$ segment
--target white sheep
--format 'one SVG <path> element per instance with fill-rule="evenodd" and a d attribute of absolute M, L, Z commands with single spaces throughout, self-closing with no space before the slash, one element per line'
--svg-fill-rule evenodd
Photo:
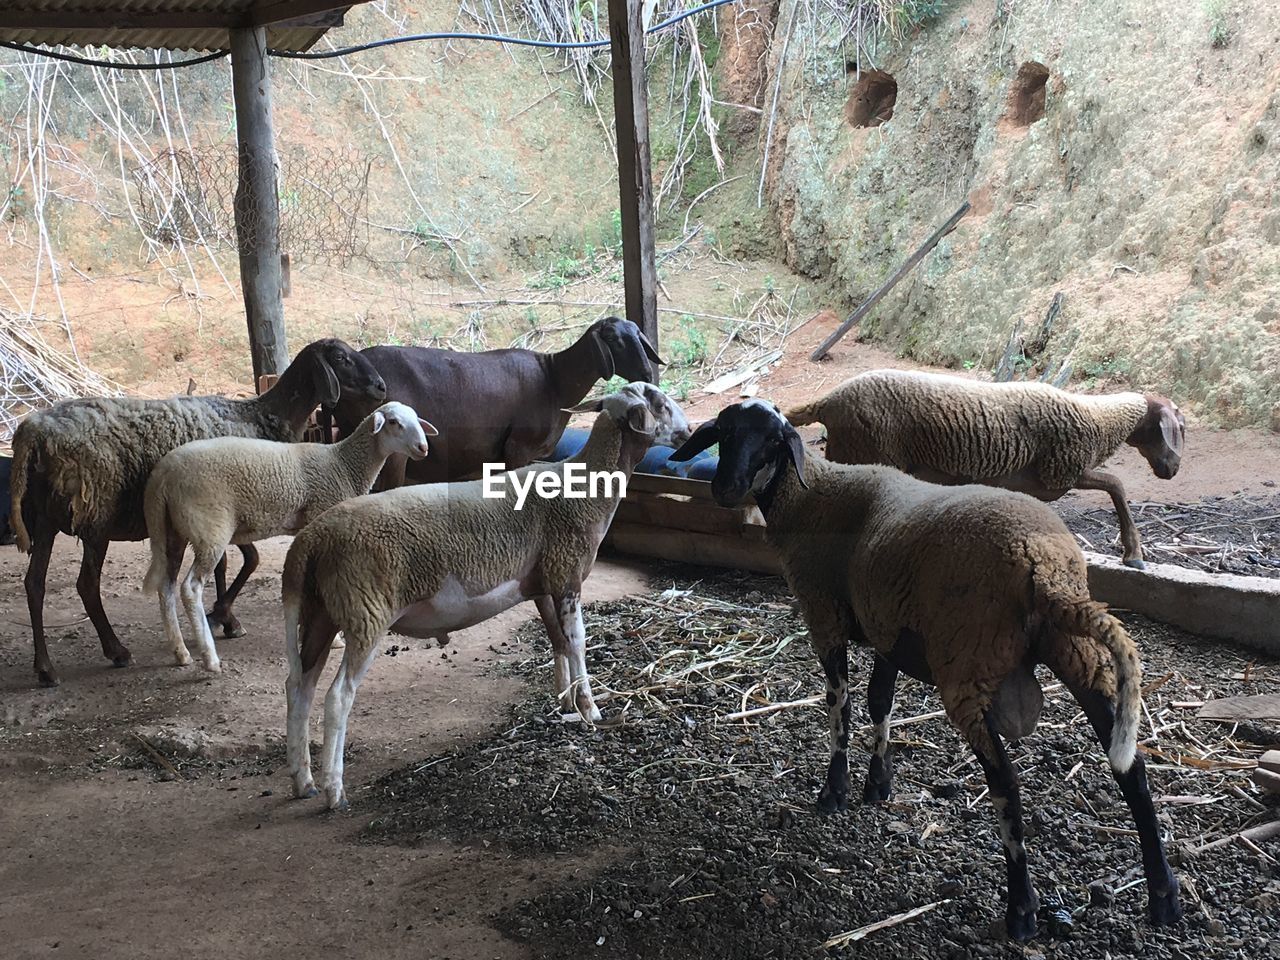
<path fill-rule="evenodd" d="M 356 691 L 388 630 L 447 642 L 449 632 L 477 624 L 524 600 L 534 600 L 548 633 L 555 656 L 554 689 L 563 712 L 575 710 L 586 722 L 599 719 L 586 668 L 580 592 L 623 492 L 617 483 L 581 498 L 528 498 L 519 509 L 517 489 L 549 488 L 584 469 L 592 476 L 611 473 L 627 478 L 653 442 L 675 446 L 690 435 L 681 409 L 655 386 L 633 382 L 605 399 L 578 408 L 602 409 L 579 456 L 558 464 L 537 464 L 500 475 L 499 497 L 485 496 L 485 481 L 406 487 L 350 500 L 328 511 L 301 532 L 287 552 L 282 585 L 289 676 L 286 684 L 288 758 L 296 797 L 315 796 L 307 731 L 314 690 L 336 632 L 342 631 L 346 644 L 341 665 L 326 698 L 322 777 L 329 808 L 344 807 L 343 754 L 348 717 Z"/>
<path fill-rule="evenodd" d="M 103 562 L 112 540 L 141 540 L 146 534 L 142 503 L 149 472 L 164 454 L 187 442 L 208 437 L 243 436 L 283 441 L 301 441 L 309 418 L 319 403 L 330 406 L 352 393 L 379 402 L 386 398 L 386 385 L 367 360 L 339 339 L 323 339 L 304 346 L 270 391 L 241 401 L 215 396 L 147 400 L 129 397 L 69 400 L 28 415 L 15 433 L 11 517 L 19 549 L 31 555 L 25 580 L 37 675 L 42 685 L 56 686 L 58 679 L 47 649 L 43 618 L 46 574 L 58 532 L 79 538 L 84 559 L 76 586 L 106 656 L 119 668 L 130 663 L 130 653 L 115 634 L 101 602 L 100 583 Z M 243 545 L 244 565 L 226 593 L 220 596 L 209 616 L 229 637 L 243 634 L 232 612 L 233 601 L 259 560 L 255 548 Z"/>
<path fill-rule="evenodd" d="M 1120 622 L 1089 597 L 1085 559 L 1070 532 L 1050 508 L 1023 494 L 977 485 L 940 487 L 882 466 L 848 466 L 806 456 L 800 435 L 772 404 L 754 400 L 725 408 L 670 458 L 680 462 L 719 442 L 719 460 L 711 491 L 721 505 L 736 506 L 752 496 L 766 519 L 766 536 L 801 607 L 826 677 L 832 756 L 818 806 L 827 812 L 844 809 L 849 786 L 847 756 L 850 716 L 847 653 L 850 643 L 872 647 L 876 655 L 868 690 L 868 705 L 876 736 L 863 798 L 869 804 L 889 798 L 889 717 L 899 670 L 937 687 L 948 717 L 972 747 L 982 765 L 1000 821 L 1008 875 L 1007 929 L 1016 940 L 1035 936 L 1037 902 L 1027 869 L 1018 782 L 1000 738 L 1019 739 L 1034 730 L 1044 700 L 1033 667 L 1043 662 L 1064 682 L 1095 729 L 1137 825 L 1148 889 L 1150 919 L 1161 926 L 1179 918 L 1178 885 L 1164 855 L 1142 757 L 1135 750 L 1142 684 L 1137 650 Z"/>
<path fill-rule="evenodd" d="M 827 459 L 841 463 L 890 465 L 932 483 L 978 483 L 1021 491 L 1044 501 L 1054 501 L 1072 489 L 1104 489 L 1111 497 L 1118 515 L 1126 565 L 1143 567 L 1141 546 L 1120 479 L 1098 468 L 1125 442 L 1139 449 L 1159 478 L 1171 479 L 1178 470 L 1185 440 L 1185 420 L 1175 404 L 1161 396 L 1130 393 L 1094 396 L 1070 393 L 1041 382 L 989 383 L 940 374 L 895 370 L 875 370 L 856 376 L 819 399 L 787 411 L 787 418 L 794 426 L 820 421 L 827 427 Z"/>
<path fill-rule="evenodd" d="M 244 544 L 283 534 L 294 534 L 336 503 L 367 493 L 388 457 L 396 453 L 420 460 L 429 452 L 426 437 L 438 435 L 434 427 L 404 403 L 388 402 L 364 419 L 353 433 L 336 445 L 283 443 L 253 438 L 226 437 L 189 442 L 163 456 L 153 470 L 145 489 L 144 512 L 153 557 L 144 582 L 145 591 L 158 593 L 166 635 L 179 666 L 192 662 L 177 619 L 178 574 L 187 545 L 193 546 L 193 561 L 181 589 L 183 603 L 206 669 L 217 673 L 221 667 L 210 628 L 202 613 L 203 591 L 213 568 L 229 544 Z"/>

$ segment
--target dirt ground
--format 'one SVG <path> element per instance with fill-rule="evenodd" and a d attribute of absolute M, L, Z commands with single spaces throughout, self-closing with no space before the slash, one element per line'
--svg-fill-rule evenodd
<path fill-rule="evenodd" d="M 285 540 L 265 543 L 262 566 L 236 608 L 251 636 L 219 644 L 225 673 L 214 679 L 168 663 L 153 599 L 138 590 L 148 560 L 144 544 L 116 544 L 107 560 L 105 606 L 135 662 L 123 671 L 108 668 L 74 589 L 79 551 L 62 537 L 52 564 L 46 618 L 62 685 L 52 690 L 35 688 L 22 583 L 26 560 L 11 548 L 0 551 L 0 849 L 0 937 L 8 957 L 170 957 L 179 946 L 184 956 L 226 959 L 279 955 L 280 948 L 330 949 L 343 956 L 487 958 L 520 957 L 525 951 L 495 932 L 486 918 L 512 900 L 579 872 L 575 858 L 521 864 L 517 858 L 495 857 L 481 845 L 440 843 L 409 851 L 362 847 L 350 842 L 362 825 L 359 817 L 322 815 L 316 803 L 292 802 L 283 769 L 284 675 L 278 595 Z M 405 761 L 467 744 L 493 728 L 523 685 L 489 674 L 491 663 L 525 651 L 510 642 L 515 626 L 537 614 L 527 605 L 457 635 L 446 651 L 419 642 L 382 658 L 363 686 L 352 717 L 349 780 L 355 788 Z M 589 599 L 617 597 L 646 588 L 646 573 L 627 564 L 601 562 L 589 582 Z M 139 735 L 178 766 L 182 782 L 160 782 Z"/>
<path fill-rule="evenodd" d="M 912 909 L 929 911 L 904 925 L 831 950 L 833 957 L 932 960 L 969 958 L 1238 957 L 1280 933 L 1280 871 L 1271 855 L 1230 845 L 1191 855 L 1200 843 L 1274 817 L 1276 804 L 1248 782 L 1249 760 L 1280 739 L 1275 725 L 1225 725 L 1197 719 L 1192 701 L 1273 689 L 1278 662 L 1224 645 L 1211 646 L 1135 615 L 1124 619 L 1143 656 L 1149 721 L 1140 732 L 1156 806 L 1183 889 L 1187 919 L 1174 930 L 1153 930 L 1143 921 L 1145 899 L 1132 820 L 1074 700 L 1043 670 L 1046 707 L 1036 734 L 1010 745 L 1029 825 L 1029 864 L 1042 900 L 1041 935 L 1026 951 L 1003 935 L 1004 864 L 984 777 L 970 750 L 939 712 L 937 692 L 906 678 L 897 683 L 893 796 L 881 806 L 851 805 L 844 815 L 818 816 L 812 805 L 826 766 L 825 706 L 803 700 L 818 687 L 817 667 L 785 587 L 773 578 L 668 568 L 671 586 L 660 594 L 592 605 L 592 676 L 614 693 L 604 728 L 589 734 L 551 721 L 536 689 L 491 736 L 470 747 L 420 760 L 375 783 L 363 803 L 375 813 L 366 839 L 395 847 L 448 840 L 488 843 L 499 853 L 596 854 L 600 868 L 584 881 L 559 883 L 500 912 L 496 924 L 542 958 L 589 954 L 610 960 L 659 957 L 752 960 L 818 955 L 825 940 Z M 850 771 L 857 798 L 865 770 L 868 726 L 858 726 Z M 865 690 L 870 657 L 850 657 L 851 685 Z M 509 667 L 535 683 L 543 653 Z M 860 692 L 855 698 L 855 725 L 867 720 Z M 774 712 L 740 720 L 743 706 Z"/>

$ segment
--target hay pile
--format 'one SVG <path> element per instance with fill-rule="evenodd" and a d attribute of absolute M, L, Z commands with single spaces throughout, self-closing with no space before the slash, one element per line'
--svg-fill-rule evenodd
<path fill-rule="evenodd" d="M 0 445 L 9 445 L 17 426 L 29 411 L 49 406 L 59 401 L 83 396 L 115 396 L 123 393 L 119 387 L 85 367 L 78 358 L 69 330 L 62 331 L 68 345 L 68 351 L 58 350 L 46 340 L 41 328 L 47 321 L 29 314 L 19 313 L 0 308 Z"/>

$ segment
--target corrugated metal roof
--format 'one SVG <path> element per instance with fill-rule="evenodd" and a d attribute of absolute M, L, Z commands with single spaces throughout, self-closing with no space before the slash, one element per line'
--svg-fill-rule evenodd
<path fill-rule="evenodd" d="M 268 45 L 275 50 L 300 51 L 311 48 L 330 28 L 341 24 L 343 15 L 354 3 L 331 0 L 0 0 L 0 40 L 26 44 L 96 46 L 204 51 L 229 50 L 229 28 L 235 26 L 268 23 Z"/>

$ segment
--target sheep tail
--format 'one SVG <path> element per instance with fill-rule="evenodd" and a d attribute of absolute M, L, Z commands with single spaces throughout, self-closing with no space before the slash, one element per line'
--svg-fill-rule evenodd
<path fill-rule="evenodd" d="M 785 411 L 785 418 L 794 426 L 805 425 L 824 421 L 824 413 L 825 399 L 821 398 Z"/>
<path fill-rule="evenodd" d="M 291 677 L 300 676 L 302 671 L 302 652 L 299 640 L 299 630 L 303 609 L 310 604 L 306 595 L 310 584 L 314 584 L 314 572 L 315 564 L 308 550 L 301 548 L 300 542 L 296 539 L 287 554 L 282 577 L 282 602 L 285 625 L 285 651 Z"/>
<path fill-rule="evenodd" d="M 143 591 L 149 593 L 159 593 L 167 573 L 168 565 L 167 546 L 169 539 L 169 515 L 167 501 L 164 490 L 157 485 L 148 484 L 148 490 L 144 502 L 144 512 L 151 553 L 151 561 L 143 582 Z"/>
<path fill-rule="evenodd" d="M 1076 636 L 1088 637 L 1103 646 L 1110 654 L 1114 664 L 1116 687 L 1115 715 L 1108 755 L 1111 766 L 1118 774 L 1127 772 L 1135 759 L 1141 697 L 1141 668 L 1137 648 L 1120 621 L 1110 614 L 1104 605 L 1089 599 L 1070 599 L 1051 597 L 1045 605 L 1049 619 L 1057 628 Z"/>
<path fill-rule="evenodd" d="M 32 459 L 40 435 L 25 422 L 18 427 L 13 439 L 13 462 L 11 470 L 11 509 L 10 520 L 18 549 L 25 553 L 31 553 L 31 538 L 25 524 L 23 506 L 29 479 L 29 471 L 33 468 Z"/>

